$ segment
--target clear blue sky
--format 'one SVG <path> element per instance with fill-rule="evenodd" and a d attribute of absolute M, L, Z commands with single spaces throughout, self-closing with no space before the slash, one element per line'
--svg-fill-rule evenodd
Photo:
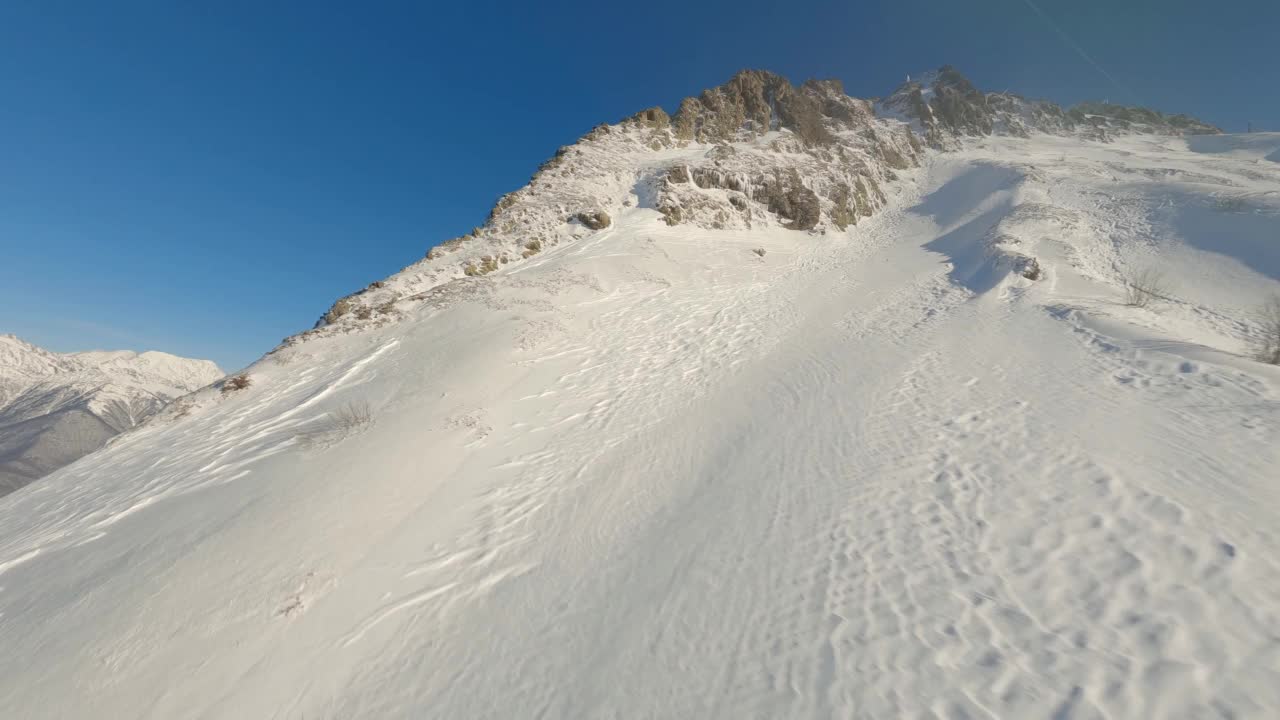
<path fill-rule="evenodd" d="M 840 78 L 854 96 L 884 95 L 905 75 L 951 62 L 985 89 L 1007 89 L 1064 102 L 1102 98 L 1195 114 L 1232 130 L 1253 124 L 1280 131 L 1280 4 L 1274 0 L 1034 0 L 1043 16 L 1026 0 L 757 1 L 539 2 L 223 2 L 7 0 L 0 7 L 0 329 L 60 351 L 94 348 L 157 349 L 216 360 L 229 370 L 249 363 L 287 335 L 309 327 L 334 299 L 417 260 L 430 246 L 479 224 L 497 195 L 522 186 L 539 162 L 592 127 L 656 104 L 672 109 L 681 98 L 722 82 L 742 66 L 772 69 L 799 81 L 811 76 Z"/>

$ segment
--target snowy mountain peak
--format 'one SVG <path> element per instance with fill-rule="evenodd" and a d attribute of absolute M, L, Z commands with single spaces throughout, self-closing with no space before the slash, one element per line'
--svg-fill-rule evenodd
<path fill-rule="evenodd" d="M 30 367 L 34 372 L 37 365 L 56 364 L 57 355 L 25 341 L 12 334 L 0 334 L 0 370 L 11 369 L 21 366 Z"/>
<path fill-rule="evenodd" d="M 42 378 L 65 373 L 72 373 L 81 367 L 71 358 L 51 352 L 22 340 L 13 334 L 0 335 L 0 408 L 4 407 L 11 398 L 25 386 Z"/>
<path fill-rule="evenodd" d="M 112 376 L 118 383 L 127 381 L 141 383 L 157 381 L 190 391 L 203 386 L 223 376 L 223 372 L 213 361 L 186 358 L 159 351 L 136 352 L 132 351 L 86 351 L 71 354 L 67 356 Z"/>
<path fill-rule="evenodd" d="M 683 100 L 674 116 L 657 107 L 639 112 L 613 125 L 599 125 L 573 145 L 563 147 L 540 167 L 526 186 L 499 198 L 484 224 L 466 235 L 438 244 L 420 261 L 393 276 L 337 301 L 310 332 L 286 340 L 286 347 L 305 338 L 379 326 L 399 318 L 407 308 L 448 292 L 445 285 L 459 278 L 484 276 L 508 266 L 521 264 L 558 245 L 574 242 L 602 229 L 629 207 L 657 208 L 667 224 L 717 228 L 783 227 L 797 231 L 842 232 L 885 205 L 883 186 L 900 171 L 917 165 L 924 147 L 903 121 L 877 117 L 871 102 L 847 96 L 838 80 L 813 80 L 796 87 L 780 75 L 760 70 L 743 70 L 724 84 Z"/>
<path fill-rule="evenodd" d="M 1027 99 L 1013 93 L 985 93 L 951 65 L 911 78 L 879 103 L 848 96 L 839 80 L 809 80 L 798 86 L 769 70 L 742 70 L 723 84 L 681 101 L 675 114 L 651 107 L 611 125 L 600 125 L 541 165 L 526 186 L 500 197 L 482 226 L 432 248 L 424 259 L 333 304 L 310 331 L 285 340 L 284 348 L 311 337 L 381 326 L 403 317 L 407 309 L 462 289 L 448 287 L 456 279 L 482 276 L 523 263 L 556 246 L 577 241 L 603 229 L 629 207 L 653 207 L 668 225 L 690 225 L 710 229 L 782 228 L 823 234 L 844 232 L 886 205 L 885 187 L 901 172 L 919 165 L 925 147 L 954 151 L 976 138 L 991 136 L 1027 137 L 1036 132 L 1105 142 L 1125 132 L 1173 135 L 1220 132 L 1190 117 L 1104 104 L 1087 104 L 1065 111 L 1053 102 Z"/>
<path fill-rule="evenodd" d="M 209 361 L 184 358 L 157 351 L 91 351 L 61 354 L 46 350 L 11 335 L 0 336 L 0 494 L 11 491 L 93 450 L 115 434 L 134 427 L 164 407 L 170 400 L 209 384 L 224 375 L 217 365 Z"/>

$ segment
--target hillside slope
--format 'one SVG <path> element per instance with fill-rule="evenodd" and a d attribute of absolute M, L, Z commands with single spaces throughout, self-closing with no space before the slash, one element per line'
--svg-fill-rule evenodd
<path fill-rule="evenodd" d="M 601 125 L 542 164 L 526 186 L 499 198 L 485 223 L 464 236 L 436 244 L 422 260 L 335 302 L 312 330 L 287 339 L 285 344 L 397 322 L 406 308 L 430 301 L 453 278 L 483 276 L 523 262 L 554 246 L 576 242 L 609 225 L 611 217 L 638 207 L 656 209 L 667 226 L 746 230 L 776 228 L 824 233 L 844 232 L 887 205 L 886 187 L 920 164 L 926 149 L 955 150 L 974 138 L 996 135 L 1027 137 L 1036 132 L 1098 143 L 1137 133 L 1147 136 L 1192 136 L 1220 134 L 1219 129 L 1184 115 L 1168 116 L 1146 109 L 1094 103 L 1065 110 L 1050 101 L 1026 99 L 1012 93 L 982 93 L 954 68 L 946 66 L 917 80 L 909 80 L 881 104 L 847 96 L 838 80 L 810 80 L 798 87 L 769 71 L 743 70 L 723 85 L 682 101 L 674 116 L 653 107 L 613 125 Z"/>
<path fill-rule="evenodd" d="M 136 353 L 127 351 L 56 354 L 35 346 L 8 334 L 0 337 L 0 496 L 9 493 L 99 448 L 112 437 L 139 424 L 177 397 L 209 384 L 224 375 L 214 363 L 155 352 Z"/>
<path fill-rule="evenodd" d="M 589 211 L 530 191 L 521 201 L 562 239 L 485 273 L 454 278 L 451 252 L 386 280 L 247 370 L 247 387 L 200 390 L 107 448 L 0 502 L 0 717 L 510 718 L 510 717 L 1271 717 L 1280 709 L 1280 369 L 1247 358 L 1247 343 L 1258 329 L 1252 310 L 1280 287 L 1280 135 L 1185 137 L 1110 129 L 1104 141 L 1070 131 L 1024 137 L 953 134 L 885 177 L 876 211 L 845 228 L 788 229 L 796 222 L 750 195 L 751 227 L 669 220 L 660 198 L 671 166 L 689 167 L 690 185 L 730 207 L 733 189 L 693 183 L 694 170 L 731 155 L 786 166 L 761 148 L 793 140 L 786 128 L 715 142 L 690 141 L 616 161 L 610 222 L 596 231 L 563 214 Z M 1155 267 L 1166 278 L 1161 296 L 1144 308 L 1123 304 L 1123 281 Z M 916 120 L 873 120 L 890 138 Z"/>

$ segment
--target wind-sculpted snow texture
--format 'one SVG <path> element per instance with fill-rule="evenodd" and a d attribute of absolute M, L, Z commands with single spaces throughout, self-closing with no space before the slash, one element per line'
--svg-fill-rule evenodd
<path fill-rule="evenodd" d="M 127 351 L 56 354 L 22 341 L 10 334 L 0 336 L 0 495 L 6 494 L 100 447 L 112 437 L 139 424 L 165 406 L 172 399 L 209 384 L 223 375 L 213 362 L 187 359 L 157 352 L 136 353 Z"/>
<path fill-rule="evenodd" d="M 1280 135 L 1199 137 L 1111 131 L 1107 143 L 1068 134 L 956 135 L 950 152 L 921 149 L 882 186 L 878 209 L 842 230 L 800 231 L 750 197 L 751 223 L 668 222 L 663 192 L 749 193 L 695 180 L 719 159 L 768 156 L 770 142 L 801 143 L 780 156 L 817 163 L 802 137 L 752 120 L 731 143 L 681 145 L 679 122 L 650 113 L 565 155 L 566 166 L 596 168 L 598 184 L 545 174 L 494 217 L 543 242 L 527 256 L 469 276 L 449 264 L 507 236 L 482 234 L 356 298 L 339 318 L 248 368 L 246 386 L 202 389 L 95 454 L 0 502 L 0 717 L 402 718 L 1275 717 L 1280 713 L 1280 369 L 1248 359 L 1254 307 L 1280 288 Z M 1160 298 L 1144 308 L 1123 305 L 1124 279 L 1153 266 L 1168 280 Z M 594 232 L 565 217 L 600 210 L 611 220 Z M 908 127 L 872 119 L 888 138 Z"/>

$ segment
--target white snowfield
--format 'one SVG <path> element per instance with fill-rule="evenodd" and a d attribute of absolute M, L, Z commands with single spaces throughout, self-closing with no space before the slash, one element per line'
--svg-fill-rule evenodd
<path fill-rule="evenodd" d="M 890 208 L 840 235 L 669 227 L 637 200 L 609 228 L 484 277 L 454 281 L 401 323 L 297 344 L 252 366 L 248 389 L 197 394 L 186 405 L 0 503 L 0 718 L 1280 718 L 1280 369 L 1247 358 L 1254 309 L 1280 288 L 1280 135 L 1191 139 L 1130 136 L 1108 145 L 1051 137 L 985 140 L 901 174 Z M 1122 277 L 1150 266 L 1165 274 L 1163 295 L 1143 309 L 1123 305 Z M 1037 258 L 1043 277 L 1033 282 L 1010 270 L 1019 255 Z"/>

